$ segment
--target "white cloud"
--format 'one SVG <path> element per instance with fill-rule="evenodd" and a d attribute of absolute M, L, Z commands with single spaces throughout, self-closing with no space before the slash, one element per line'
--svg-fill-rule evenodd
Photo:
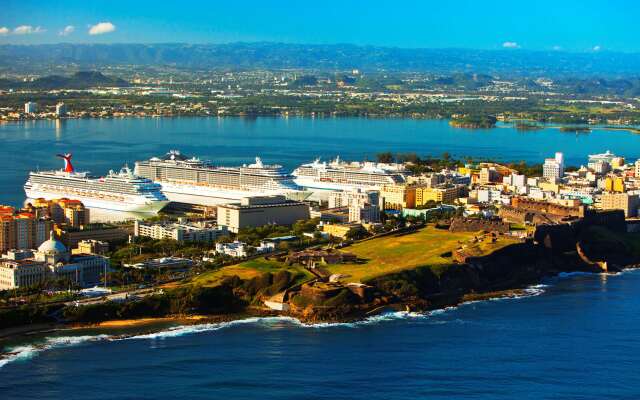
<path fill-rule="evenodd" d="M 8 34 L 9 34 L 9 29 L 6 27 L 0 27 L 0 36 L 4 36 Z"/>
<path fill-rule="evenodd" d="M 518 43 L 516 42 L 511 41 L 507 41 L 502 44 L 503 49 L 504 48 L 518 48 L 520 47 Z"/>
<path fill-rule="evenodd" d="M 594 46 L 592 50 L 596 52 L 600 51 L 603 48 L 599 45 L 595 45 L 597 46 Z"/>
<path fill-rule="evenodd" d="M 95 25 L 91 26 L 90 27 L 88 33 L 91 35 L 98 35 L 108 33 L 115 31 L 116 27 L 115 25 L 110 22 L 100 22 Z"/>
<path fill-rule="evenodd" d="M 61 36 L 67 36 L 71 34 L 75 31 L 75 27 L 71 25 L 69 25 L 59 32 L 60 37 Z"/>
<path fill-rule="evenodd" d="M 559 51 L 562 50 L 562 47 L 558 45 L 556 45 L 551 48 L 555 51 Z"/>
<path fill-rule="evenodd" d="M 45 30 L 39 26 L 35 27 L 34 27 L 30 25 L 23 25 L 16 27 L 13 31 L 13 33 L 17 35 L 21 35 L 36 34 L 45 32 Z"/>

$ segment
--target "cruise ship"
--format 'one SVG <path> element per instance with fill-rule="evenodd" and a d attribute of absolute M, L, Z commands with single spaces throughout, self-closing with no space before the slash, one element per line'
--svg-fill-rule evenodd
<path fill-rule="evenodd" d="M 24 186 L 26 196 L 31 199 L 42 198 L 49 199 L 65 198 L 79 200 L 87 207 L 118 211 L 123 211 L 139 213 L 158 213 L 169 201 L 161 191 L 160 185 L 156 184 L 149 179 L 137 176 L 126 166 L 118 172 L 110 171 L 105 177 L 91 177 L 88 172 L 76 172 L 71 162 L 71 154 L 57 155 L 65 160 L 65 168 L 61 170 L 37 172 L 30 172 L 28 179 Z"/>
<path fill-rule="evenodd" d="M 167 196 L 170 201 L 191 204 L 210 206 L 238 201 L 244 197 L 272 195 L 284 195 L 291 199 L 298 200 L 304 200 L 310 193 L 302 191 L 293 181 L 293 177 L 284 171 L 281 165 L 268 165 L 263 163 L 260 158 L 256 158 L 254 163 L 237 167 L 214 166 L 211 162 L 201 160 L 195 157 L 188 157 L 175 150 L 171 150 L 164 156 L 136 162 L 135 167 L 135 173 L 151 180 L 161 185 L 163 193 Z"/>
<path fill-rule="evenodd" d="M 310 163 L 304 164 L 295 169 L 293 173 L 295 184 L 315 192 L 323 190 L 330 191 L 343 191 L 360 189 L 367 190 L 379 190 L 382 185 L 389 184 L 399 184 L 405 182 L 405 170 L 404 165 L 369 162 L 344 162 L 338 156 L 335 160 L 328 162 L 321 162 L 319 158 Z"/>

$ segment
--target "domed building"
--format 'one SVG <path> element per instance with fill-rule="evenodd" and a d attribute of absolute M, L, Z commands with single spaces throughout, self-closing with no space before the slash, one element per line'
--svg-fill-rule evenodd
<path fill-rule="evenodd" d="M 22 286 L 34 285 L 43 281 L 48 278 L 61 279 L 66 279 L 80 286 L 91 286 L 100 283 L 102 275 L 109 270 L 108 257 L 92 254 L 71 254 L 63 243 L 56 239 L 52 231 L 49 240 L 44 241 L 36 250 L 15 250 L 9 251 L 0 258 L 0 290 L 11 289 Z"/>
<path fill-rule="evenodd" d="M 38 248 L 37 252 L 34 253 L 34 257 L 36 261 L 46 262 L 46 263 L 51 265 L 56 264 L 60 262 L 68 262 L 70 258 L 70 254 L 64 244 L 55 238 L 55 236 L 52 231 L 49 239 L 42 243 Z"/>

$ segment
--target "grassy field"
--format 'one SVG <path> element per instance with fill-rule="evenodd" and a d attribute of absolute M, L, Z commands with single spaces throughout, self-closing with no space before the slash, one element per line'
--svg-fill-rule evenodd
<path fill-rule="evenodd" d="M 486 240 L 476 243 L 472 243 L 474 237 L 480 237 L 480 233 L 454 233 L 444 230 L 439 230 L 431 225 L 417 232 L 396 236 L 389 236 L 358 243 L 343 249 L 356 255 L 365 262 L 324 266 L 331 272 L 346 275 L 345 282 L 361 282 L 382 275 L 423 266 L 430 266 L 437 272 L 450 266 L 453 262 L 451 252 L 463 245 L 467 247 L 467 252 L 474 255 L 483 255 L 510 244 L 515 243 L 515 240 L 501 237 L 496 243 Z M 205 286 L 214 286 L 220 283 L 224 278 L 236 275 L 243 279 L 250 279 L 266 272 L 274 273 L 283 270 L 302 274 L 302 281 L 312 279 L 313 275 L 299 265 L 289 266 L 280 262 L 263 258 L 258 258 L 226 267 L 219 270 L 203 273 L 187 283 Z"/>
<path fill-rule="evenodd" d="M 431 266 L 437 273 L 453 263 L 450 253 L 462 245 L 467 245 L 472 253 L 476 255 L 486 254 L 510 244 L 515 243 L 513 239 L 501 237 L 495 244 L 488 240 L 471 245 L 472 239 L 480 234 L 466 232 L 454 233 L 437 229 L 430 226 L 417 232 L 395 237 L 385 237 L 359 243 L 346 248 L 345 251 L 352 252 L 366 262 L 359 264 L 346 264 L 330 265 L 326 268 L 333 273 L 348 275 L 343 281 L 350 282 L 362 282 L 381 275 L 422 266 Z"/>
<path fill-rule="evenodd" d="M 301 281 L 312 279 L 314 276 L 301 266 L 289 266 L 274 260 L 267 260 L 264 258 L 257 258 L 245 262 L 221 268 L 220 270 L 203 273 L 190 281 L 189 283 L 204 286 L 217 286 L 224 278 L 236 275 L 242 279 L 250 279 L 266 272 L 270 272 L 275 273 L 282 270 L 287 270 L 293 274 L 300 273 L 305 277 Z"/>

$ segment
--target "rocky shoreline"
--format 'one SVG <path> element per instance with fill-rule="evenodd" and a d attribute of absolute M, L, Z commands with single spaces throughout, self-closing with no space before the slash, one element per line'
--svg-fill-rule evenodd
<path fill-rule="evenodd" d="M 351 323 L 364 321 L 369 318 L 393 312 L 422 313 L 426 314 L 430 312 L 451 308 L 470 303 L 500 299 L 520 298 L 539 294 L 529 286 L 482 293 L 470 293 L 459 296 L 440 296 L 432 297 L 432 303 L 421 301 L 411 301 L 396 303 L 392 303 L 369 310 L 363 309 L 330 317 L 321 314 L 313 315 L 307 315 L 296 313 L 282 313 L 271 310 L 254 308 L 241 313 L 237 313 L 213 315 L 180 315 L 161 317 L 120 320 L 108 320 L 96 323 L 39 324 L 0 330 L 0 344 L 28 338 L 37 338 L 49 334 L 59 335 L 65 333 L 72 335 L 79 335 L 86 332 L 107 334 L 111 340 L 124 339 L 144 335 L 151 335 L 173 329 L 211 324 L 221 324 L 258 318 L 287 317 L 306 325 Z M 6 356 L 12 352 L 0 352 L 0 360 Z"/>
<path fill-rule="evenodd" d="M 615 224 L 608 227 L 581 224 L 548 226 L 537 230 L 535 239 L 506 246 L 487 255 L 469 258 L 441 270 L 435 270 L 427 266 L 380 276 L 363 283 L 355 291 L 347 285 L 322 286 L 315 292 L 292 288 L 295 276 L 284 276 L 284 282 L 273 275 L 246 281 L 234 277 L 213 288 L 199 288 L 167 298 L 156 298 L 153 302 L 131 306 L 105 305 L 87 314 L 71 314 L 67 324 L 39 323 L 0 329 L 0 342 L 61 330 L 74 329 L 111 329 L 148 328 L 156 324 L 173 325 L 195 325 L 205 323 L 220 323 L 252 318 L 280 316 L 294 318 L 304 324 L 351 322 L 392 311 L 425 312 L 456 306 L 466 302 L 488 300 L 498 298 L 527 296 L 529 288 L 561 273 L 583 272 L 598 273 L 616 273 L 626 268 L 637 268 L 640 264 L 634 237 L 630 244 L 628 236 Z M 287 307 L 280 311 L 269 309 L 264 304 L 277 282 L 290 293 L 285 301 Z M 192 298 L 192 303 L 180 313 L 171 313 L 171 304 Z"/>

